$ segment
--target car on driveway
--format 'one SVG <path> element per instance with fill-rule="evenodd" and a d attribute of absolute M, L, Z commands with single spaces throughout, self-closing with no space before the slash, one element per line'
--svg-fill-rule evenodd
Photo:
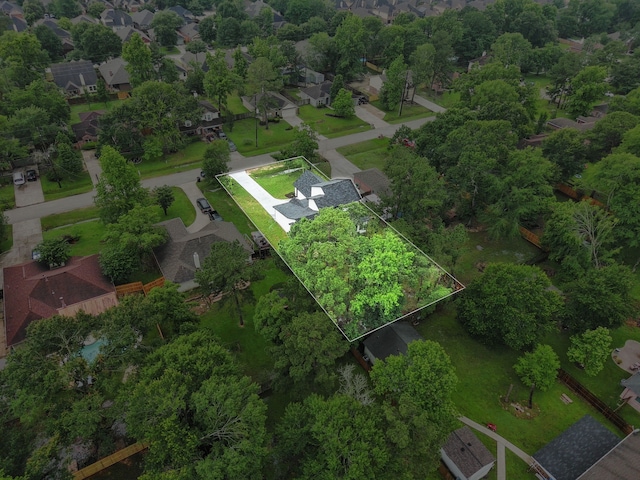
<path fill-rule="evenodd" d="M 213 209 L 208 212 L 211 221 L 223 221 L 223 219 L 219 213 L 215 210 L 214 211 Z"/>
<path fill-rule="evenodd" d="M 208 201 L 204 198 L 198 198 L 196 202 L 198 206 L 202 213 L 206 213 L 211 212 L 212 208 Z"/>
<path fill-rule="evenodd" d="M 230 152 L 235 152 L 237 151 L 237 147 L 235 143 L 233 141 L 229 140 L 228 139 L 228 144 Z"/>
<path fill-rule="evenodd" d="M 224 131 L 220 130 L 217 133 L 219 138 L 222 139 L 227 139 L 227 136 Z"/>
<path fill-rule="evenodd" d="M 32 181 L 37 181 L 38 176 L 37 175 L 37 171 L 32 169 L 26 171 L 26 175 L 27 181 L 31 182 Z"/>

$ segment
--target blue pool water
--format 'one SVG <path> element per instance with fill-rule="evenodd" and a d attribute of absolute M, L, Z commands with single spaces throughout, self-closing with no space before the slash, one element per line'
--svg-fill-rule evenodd
<path fill-rule="evenodd" d="M 80 352 L 81 356 L 90 364 L 93 363 L 99 353 L 100 347 L 107 342 L 103 339 L 99 339 L 91 344 L 83 347 Z"/>

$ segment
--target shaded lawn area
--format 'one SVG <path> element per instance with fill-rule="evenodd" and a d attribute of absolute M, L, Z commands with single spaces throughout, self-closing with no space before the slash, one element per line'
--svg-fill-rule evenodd
<path fill-rule="evenodd" d="M 441 94 L 436 94 L 431 90 L 427 90 L 423 85 L 416 93 L 425 98 L 447 109 L 452 108 L 456 106 L 460 99 L 460 95 L 458 92 L 448 91 Z"/>
<path fill-rule="evenodd" d="M 223 220 L 234 224 L 242 234 L 249 235 L 257 229 L 250 221 L 240 208 L 215 179 L 215 184 L 206 182 L 200 182 L 198 186 L 213 208 L 222 216 Z"/>
<path fill-rule="evenodd" d="M 281 120 L 277 123 L 269 123 L 269 128 L 268 130 L 263 126 L 258 125 L 258 147 L 255 146 L 256 124 L 255 119 L 250 118 L 234 122 L 233 130 L 226 130 L 228 136 L 236 145 L 240 154 L 251 156 L 278 151 L 283 146 L 293 141 L 293 131 L 290 125 L 285 121 Z"/>
<path fill-rule="evenodd" d="M 241 99 L 237 91 L 227 95 L 227 109 L 233 114 L 237 114 L 248 113 L 249 111 L 243 104 Z"/>
<path fill-rule="evenodd" d="M 331 138 L 358 133 L 364 131 L 370 130 L 370 125 L 362 120 L 355 116 L 351 118 L 340 118 L 328 116 L 327 114 L 334 114 L 333 110 L 326 108 L 317 108 L 311 105 L 304 105 L 299 108 L 298 116 L 314 130 L 320 134 L 325 136 Z"/>
<path fill-rule="evenodd" d="M 239 320 L 233 300 L 229 297 L 213 304 L 209 310 L 201 316 L 201 327 L 213 331 L 221 340 L 223 345 L 231 351 L 244 369 L 244 373 L 250 376 L 258 383 L 266 382 L 273 367 L 273 359 L 268 351 L 269 343 L 254 329 L 253 316 L 256 301 L 263 295 L 269 292 L 272 286 L 285 281 L 290 276 L 276 267 L 273 259 L 259 260 L 258 267 L 263 269 L 264 278 L 253 283 L 246 291 L 242 292 L 242 309 L 245 323 L 244 327 L 239 327 Z"/>
<path fill-rule="evenodd" d="M 93 184 L 90 175 L 86 170 L 77 175 L 64 178 L 60 181 L 61 189 L 58 185 L 58 182 L 52 182 L 44 175 L 40 177 L 43 192 L 45 201 L 49 201 L 89 192 L 93 190 Z"/>
<path fill-rule="evenodd" d="M 532 455 L 585 414 L 590 414 L 620 437 L 620 433 L 593 408 L 558 381 L 546 392 L 536 391 L 533 398 L 534 406 L 539 408 L 539 414 L 533 418 L 518 418 L 509 411 L 504 409 L 500 398 L 505 396 L 510 385 L 514 386 L 509 402 L 517 402 L 526 407 L 530 388 L 524 386 L 514 372 L 513 367 L 519 356 L 518 352 L 500 346 L 488 347 L 475 341 L 462 327 L 455 318 L 455 303 L 448 303 L 439 311 L 433 314 L 420 324 L 417 328 L 425 338 L 439 342 L 447 352 L 456 368 L 459 383 L 453 398 L 459 413 L 483 424 L 490 422 L 497 425 L 499 434 Z M 573 403 L 566 405 L 560 399 L 563 392 L 573 399 Z M 507 478 L 521 478 L 518 474 Z"/>
<path fill-rule="evenodd" d="M 194 141 L 178 152 L 165 156 L 161 159 L 150 161 L 144 161 L 134 166 L 139 172 L 142 179 L 161 176 L 193 169 L 199 168 L 208 143 L 202 142 L 199 138 L 195 138 Z"/>
<path fill-rule="evenodd" d="M 122 100 L 110 100 L 106 102 L 96 101 L 91 102 L 90 104 L 84 103 L 70 106 L 70 125 L 80 123 L 80 119 L 79 114 L 85 112 L 95 111 L 100 110 L 111 110 L 122 102 Z"/>
<path fill-rule="evenodd" d="M 401 123 L 421 118 L 433 116 L 435 115 L 432 111 L 420 105 L 414 104 L 409 104 L 405 103 L 403 106 L 401 115 L 399 117 L 399 108 L 392 111 L 388 111 L 383 108 L 380 101 L 372 101 L 371 104 L 380 110 L 385 112 L 384 121 L 393 124 Z"/>
<path fill-rule="evenodd" d="M 3 210 L 7 210 L 15 208 L 15 189 L 13 183 L 9 183 L 11 184 L 0 186 L 0 206 Z"/>
<path fill-rule="evenodd" d="M 359 168 L 365 170 L 371 168 L 377 168 L 383 171 L 390 153 L 387 149 L 390 140 L 386 138 L 380 139 L 377 138 L 338 148 L 337 151 Z"/>
<path fill-rule="evenodd" d="M 8 224 L 5 227 L 5 238 L 0 241 L 0 253 L 6 252 L 12 248 L 13 244 L 13 230 L 12 225 Z"/>
<path fill-rule="evenodd" d="M 287 199 L 286 194 L 294 194 L 294 182 L 301 176 L 301 170 L 287 173 L 281 172 L 268 175 L 251 175 L 252 178 L 270 194 L 275 198 L 282 199 Z"/>

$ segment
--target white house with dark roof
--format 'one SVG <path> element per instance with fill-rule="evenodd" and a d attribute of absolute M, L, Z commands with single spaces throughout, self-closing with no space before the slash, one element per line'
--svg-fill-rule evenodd
<path fill-rule="evenodd" d="M 479 480 L 485 477 L 492 468 L 495 463 L 495 458 L 482 442 L 479 440 L 469 427 L 465 426 L 451 433 L 448 438 L 445 444 L 441 449 L 441 457 L 443 462 L 451 472 L 457 480 Z"/>
<path fill-rule="evenodd" d="M 334 207 L 360 201 L 360 196 L 353 182 L 349 179 L 324 180 L 308 170 L 304 170 L 300 177 L 294 182 L 295 198 L 285 203 L 274 206 L 275 214 L 275 220 L 282 225 L 291 225 L 301 218 L 313 219 L 322 208 Z"/>
<path fill-rule="evenodd" d="M 50 68 L 54 83 L 65 92 L 66 96 L 77 96 L 86 93 L 94 93 L 97 89 L 97 75 L 92 62 L 84 60 L 62 63 L 52 64 Z"/>

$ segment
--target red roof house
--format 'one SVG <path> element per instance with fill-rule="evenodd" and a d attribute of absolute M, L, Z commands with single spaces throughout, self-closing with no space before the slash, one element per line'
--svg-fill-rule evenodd
<path fill-rule="evenodd" d="M 64 267 L 51 270 L 35 261 L 4 268 L 4 308 L 6 343 L 8 348 L 23 341 L 28 325 L 34 321 L 56 315 L 73 315 L 80 309 L 92 314 L 98 314 L 118 304 L 114 286 L 101 272 L 97 254 L 86 257 L 71 257 Z"/>

